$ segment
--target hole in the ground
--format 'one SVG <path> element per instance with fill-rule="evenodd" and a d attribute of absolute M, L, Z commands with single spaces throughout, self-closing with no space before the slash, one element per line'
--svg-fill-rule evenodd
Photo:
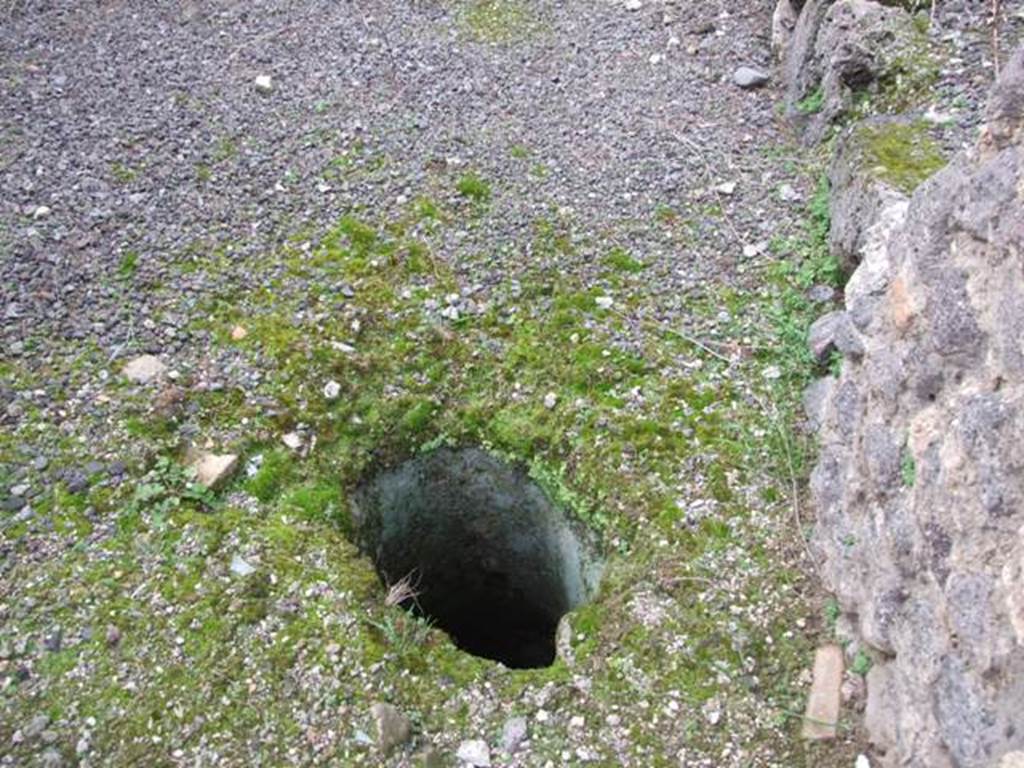
<path fill-rule="evenodd" d="M 602 565 L 592 536 L 556 506 L 522 468 L 507 464 L 478 448 L 439 449 L 373 475 L 354 492 L 352 505 L 361 547 L 371 556 L 383 581 L 389 586 L 409 576 L 419 595 L 402 605 L 427 617 L 447 633 L 461 650 L 517 668 L 545 667 L 553 663 L 556 654 L 555 635 L 560 618 L 594 594 Z"/>

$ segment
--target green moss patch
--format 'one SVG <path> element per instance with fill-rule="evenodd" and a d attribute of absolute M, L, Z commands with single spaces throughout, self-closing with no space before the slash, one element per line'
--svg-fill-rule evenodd
<path fill-rule="evenodd" d="M 929 134 L 927 125 L 922 123 L 893 123 L 888 125 L 862 127 L 858 129 L 857 140 L 863 148 L 866 160 L 877 176 L 909 195 L 923 182 L 948 163 L 937 143 Z"/>
<path fill-rule="evenodd" d="M 101 412 L 113 435 L 134 418 L 129 444 L 143 466 L 130 483 L 55 495 L 45 513 L 59 516 L 53 558 L 36 558 L 31 528 L 3 528 L 14 554 L 0 591 L 8 612 L 0 626 L 0 648 L 30 641 L 16 663 L 31 662 L 31 678 L 7 675 L 0 703 L 0 744 L 40 711 L 52 712 L 61 748 L 73 755 L 83 717 L 94 718 L 92 749 L 113 765 L 213 749 L 228 763 L 293 764 L 293 749 L 342 765 L 376 765 L 369 705 L 387 699 L 412 717 L 417 739 L 452 751 L 461 739 L 498 735 L 509 712 L 551 716 L 531 726 L 531 760 L 559 763 L 575 732 L 570 715 L 585 718 L 594 764 L 619 764 L 622 743 L 635 764 L 718 759 L 726 745 L 744 750 L 753 763 L 813 764 L 816 751 L 795 737 L 804 693 L 797 683 L 814 641 L 792 627 L 810 612 L 805 583 L 791 563 L 802 547 L 791 520 L 791 485 L 805 473 L 808 446 L 792 436 L 802 387 L 810 375 L 803 335 L 816 310 L 803 298 L 806 285 L 831 276 L 819 222 L 779 244 L 780 263 L 745 286 L 708 283 L 673 309 L 674 325 L 642 279 L 657 269 L 613 248 L 617 238 L 577 232 L 565 217 L 540 218 L 509 251 L 510 278 L 484 290 L 442 250 L 452 227 L 489 226 L 489 206 L 447 210 L 423 196 L 389 219 L 354 210 L 313 238 L 306 231 L 273 252 L 198 263 L 198 269 L 229 270 L 220 294 L 206 297 L 192 329 L 226 370 L 259 371 L 245 386 L 191 393 L 187 421 L 155 418 L 145 394 L 111 382 L 120 409 Z M 375 470 L 442 447 L 468 444 L 523 466 L 548 497 L 599 538 L 608 557 L 600 592 L 570 615 L 552 666 L 515 672 L 460 652 L 443 633 L 388 602 L 373 565 L 354 545 L 350 495 Z M 178 443 L 186 428 L 242 455 L 238 475 L 216 495 L 202 492 L 182 468 Z M 26 435 L 57 433 L 55 425 L 27 419 L 24 433 L 0 438 L 0 451 L 13 452 Z M 58 625 L 69 640 L 58 654 L 43 649 L 42 641 Z M 712 705 L 729 714 L 729 728 L 711 727 L 705 712 Z M 14 747 L 17 760 L 36 754 L 28 742 Z M 298 435 L 298 449 L 281 442 L 285 433 Z"/>
<path fill-rule="evenodd" d="M 539 20 L 530 4 L 522 0 L 468 0 L 461 10 L 461 24 L 470 35 L 480 41 L 494 43 L 504 43 L 520 39 L 536 31 L 539 27 Z"/>

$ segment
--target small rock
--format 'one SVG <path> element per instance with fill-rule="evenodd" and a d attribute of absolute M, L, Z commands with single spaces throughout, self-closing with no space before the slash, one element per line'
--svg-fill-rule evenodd
<path fill-rule="evenodd" d="M 326 400 L 336 400 L 340 394 L 341 386 L 337 381 L 331 380 L 326 383 L 323 388 L 323 394 Z"/>
<path fill-rule="evenodd" d="M 722 715 L 722 709 L 721 704 L 717 698 L 711 698 L 703 704 L 702 711 L 705 718 L 710 725 L 715 726 L 721 721 Z"/>
<path fill-rule="evenodd" d="M 558 398 L 557 394 L 553 392 L 550 392 L 545 395 L 543 403 L 546 409 L 551 410 L 555 408 L 557 404 Z"/>
<path fill-rule="evenodd" d="M 815 303 L 827 303 L 835 300 L 836 290 L 831 286 L 823 284 L 817 284 L 808 289 L 806 294 L 808 299 Z"/>
<path fill-rule="evenodd" d="M 231 572 L 238 576 L 245 577 L 255 572 L 256 568 L 238 554 L 235 554 L 232 559 L 230 566 Z"/>
<path fill-rule="evenodd" d="M 24 736 L 28 739 L 33 739 L 40 735 L 47 727 L 50 722 L 49 716 L 45 714 L 38 714 L 32 718 L 28 725 L 24 729 Z"/>
<path fill-rule="evenodd" d="M 779 188 L 779 198 L 784 202 L 796 202 L 801 199 L 801 195 L 788 183 L 784 183 Z"/>
<path fill-rule="evenodd" d="M 234 472 L 238 466 L 239 458 L 237 454 L 220 454 L 204 453 L 191 465 L 195 470 L 197 482 L 211 490 L 221 486 Z"/>
<path fill-rule="evenodd" d="M 374 743 L 372 738 L 364 730 L 356 730 L 354 736 L 354 741 L 358 744 L 366 746 L 370 746 Z"/>
<path fill-rule="evenodd" d="M 609 309 L 613 307 L 614 301 L 611 297 L 605 296 L 595 297 L 595 302 L 598 307 L 602 309 Z"/>
<path fill-rule="evenodd" d="M 414 759 L 414 764 L 419 768 L 443 768 L 446 764 L 442 754 L 432 747 L 427 746 L 418 753 Z"/>
<path fill-rule="evenodd" d="M 836 737 L 840 708 L 840 695 L 843 673 L 843 651 L 838 645 L 829 645 L 818 649 L 815 656 L 811 690 L 808 700 L 802 728 L 802 737 L 809 740 L 821 740 L 832 739 Z"/>
<path fill-rule="evenodd" d="M 836 380 L 832 377 L 823 377 L 812 382 L 804 391 L 802 395 L 802 402 L 810 428 L 813 432 L 817 432 L 823 425 L 827 406 L 833 392 Z"/>
<path fill-rule="evenodd" d="M 76 494 L 83 492 L 89 487 L 89 479 L 82 471 L 76 470 L 67 475 L 66 486 L 69 493 Z"/>
<path fill-rule="evenodd" d="M 863 754 L 859 754 L 856 759 L 855 768 L 872 768 L 869 759 Z"/>
<path fill-rule="evenodd" d="M 737 187 L 737 183 L 732 181 L 724 182 L 715 187 L 715 191 L 726 196 L 730 196 L 734 194 Z"/>
<path fill-rule="evenodd" d="M 13 494 L 6 498 L 0 505 L 0 509 L 7 511 L 17 511 L 26 505 L 27 501 L 20 495 Z"/>
<path fill-rule="evenodd" d="M 748 259 L 754 258 L 765 252 L 766 248 L 765 244 L 761 243 L 754 244 L 748 244 L 743 247 L 743 256 Z"/>
<path fill-rule="evenodd" d="M 33 469 L 40 472 L 44 471 L 48 467 L 49 461 L 46 456 L 38 456 L 33 460 L 32 465 Z"/>
<path fill-rule="evenodd" d="M 833 352 L 837 351 L 846 356 L 856 359 L 862 357 L 865 351 L 863 343 L 853 326 L 848 314 L 842 311 L 834 311 L 819 317 L 811 326 L 808 332 L 808 348 L 815 361 L 820 364 L 827 363 Z"/>
<path fill-rule="evenodd" d="M 40 765 L 44 768 L 59 768 L 65 764 L 64 761 L 59 752 L 53 749 L 48 749 L 41 755 Z"/>
<path fill-rule="evenodd" d="M 866 696 L 866 682 L 864 677 L 860 675 L 855 674 L 846 676 L 841 687 L 841 699 L 844 705 L 863 700 Z"/>
<path fill-rule="evenodd" d="M 457 753 L 457 758 L 464 763 L 477 768 L 490 768 L 491 764 L 490 753 L 490 749 L 484 740 L 468 740 L 462 742 L 459 747 Z"/>
<path fill-rule="evenodd" d="M 246 464 L 245 469 L 246 476 L 251 478 L 258 474 L 263 463 L 263 454 L 256 454 L 249 459 Z"/>
<path fill-rule="evenodd" d="M 30 490 L 30 486 L 26 484 L 20 484 L 10 488 L 10 492 L 13 496 L 22 497 L 26 496 Z"/>
<path fill-rule="evenodd" d="M 527 721 L 525 717 L 515 717 L 506 721 L 503 728 L 502 737 L 502 750 L 508 754 L 512 754 L 516 752 L 522 743 L 527 738 L 528 730 Z"/>
<path fill-rule="evenodd" d="M 186 398 L 186 394 L 183 388 L 176 386 L 170 386 L 161 390 L 154 399 L 153 404 L 153 410 L 156 415 L 168 419 L 177 417 L 181 413 Z"/>
<path fill-rule="evenodd" d="M 630 11 L 636 11 L 642 8 L 643 4 L 642 0 L 626 0 L 624 4 L 626 9 Z"/>
<path fill-rule="evenodd" d="M 35 208 L 32 214 L 32 218 L 35 220 L 38 220 L 50 215 L 52 211 L 50 207 L 44 205 L 40 205 Z"/>
<path fill-rule="evenodd" d="M 231 332 L 231 339 L 235 341 L 240 341 L 246 338 L 248 334 L 247 329 L 240 325 L 236 325 Z"/>
<path fill-rule="evenodd" d="M 167 366 L 156 357 L 152 355 L 142 355 L 127 363 L 122 370 L 124 376 L 135 383 L 146 384 L 163 374 L 167 370 Z"/>
<path fill-rule="evenodd" d="M 410 720 L 395 707 L 389 704 L 379 702 L 372 705 L 371 712 L 375 722 L 377 733 L 377 742 L 381 752 L 386 754 L 405 743 L 410 739 L 412 731 Z"/>
<path fill-rule="evenodd" d="M 753 89 L 758 88 L 766 84 L 770 79 L 768 74 L 759 69 L 746 66 L 741 66 L 733 73 L 733 80 L 736 85 L 743 89 Z"/>
<path fill-rule="evenodd" d="M 121 636 L 120 630 L 115 625 L 109 625 L 106 630 L 105 641 L 108 647 L 114 647 L 120 642 Z"/>
<path fill-rule="evenodd" d="M 272 92 L 273 88 L 273 82 L 270 75 L 258 75 L 254 81 L 254 86 L 259 93 L 268 94 Z"/>
<path fill-rule="evenodd" d="M 59 652 L 63 646 L 63 631 L 61 627 L 57 625 L 51 633 L 44 637 L 43 645 L 46 650 L 54 653 Z"/>
<path fill-rule="evenodd" d="M 282 441 L 285 445 L 285 446 L 294 451 L 297 451 L 303 447 L 303 439 L 297 432 L 291 432 L 282 436 Z"/>
<path fill-rule="evenodd" d="M 835 340 L 841 324 L 845 322 L 845 313 L 837 311 L 819 317 L 811 326 L 808 332 L 808 348 L 814 360 L 820 364 L 825 364 L 836 347 Z"/>

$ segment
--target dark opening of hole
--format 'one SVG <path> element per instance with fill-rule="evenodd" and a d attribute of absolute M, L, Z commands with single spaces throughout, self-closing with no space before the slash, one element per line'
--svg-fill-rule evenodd
<path fill-rule="evenodd" d="M 475 448 L 454 449 L 442 448 L 375 475 L 356 490 L 352 506 L 361 546 L 372 558 L 385 585 L 393 585 L 408 576 L 418 595 L 402 605 L 427 617 L 447 633 L 461 650 L 517 668 L 547 667 L 556 659 L 555 636 L 559 619 L 593 594 L 600 572 L 600 558 L 588 532 L 570 520 L 523 471 Z"/>

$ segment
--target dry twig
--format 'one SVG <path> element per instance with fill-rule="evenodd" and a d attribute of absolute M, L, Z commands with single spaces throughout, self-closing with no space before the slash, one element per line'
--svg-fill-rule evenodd
<path fill-rule="evenodd" d="M 421 593 L 418 588 L 418 580 L 413 584 L 413 574 L 416 572 L 411 572 L 390 586 L 384 600 L 385 605 L 389 607 L 399 606 L 408 601 L 411 600 L 415 603 L 418 597 Z"/>
<path fill-rule="evenodd" d="M 743 246 L 743 240 L 728 213 L 724 197 L 715 184 L 716 180 L 713 168 L 707 159 L 701 147 L 687 137 L 673 131 L 674 138 L 689 147 L 694 154 L 699 158 L 705 168 L 705 172 L 709 181 L 711 191 L 717 196 L 722 213 L 722 217 L 728 226 L 735 241 L 738 245 Z"/>
<path fill-rule="evenodd" d="M 666 328 L 655 322 L 639 319 L 633 319 L 621 312 L 613 309 L 612 313 L 618 316 L 630 324 L 636 323 L 655 331 L 676 337 L 700 349 L 710 355 L 728 364 L 733 362 L 731 359 L 713 349 L 706 343 L 682 332 L 672 329 Z"/>

